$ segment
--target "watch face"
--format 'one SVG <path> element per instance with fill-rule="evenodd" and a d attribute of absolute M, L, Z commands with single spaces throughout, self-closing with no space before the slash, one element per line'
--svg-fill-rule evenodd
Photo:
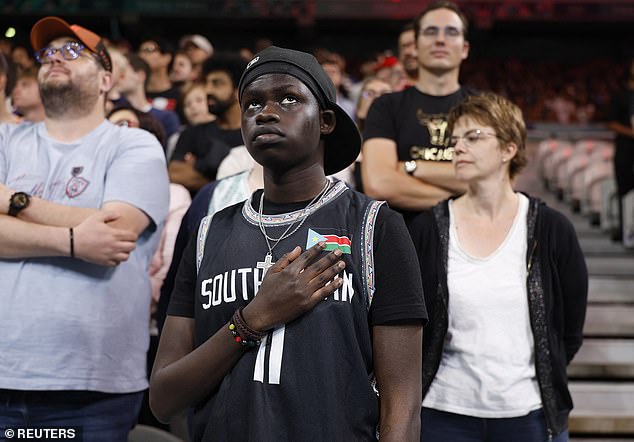
<path fill-rule="evenodd" d="M 29 205 L 30 201 L 30 196 L 23 192 L 16 192 L 11 196 L 10 201 L 8 214 L 12 216 L 17 216 L 18 213 L 23 210 Z"/>
<path fill-rule="evenodd" d="M 12 201 L 12 204 L 17 207 L 25 207 L 28 202 L 28 196 L 24 193 L 19 193 L 14 196 L 14 197 Z"/>

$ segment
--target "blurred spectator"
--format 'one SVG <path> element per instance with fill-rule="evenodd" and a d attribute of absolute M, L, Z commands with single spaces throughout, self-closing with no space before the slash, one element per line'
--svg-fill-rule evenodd
<path fill-rule="evenodd" d="M 188 35 L 182 38 L 179 43 L 180 49 L 184 50 L 192 62 L 193 77 L 196 79 L 203 79 L 202 66 L 205 60 L 213 55 L 214 51 L 213 46 L 207 38 L 199 34 L 195 34 L 193 35 Z"/>
<path fill-rule="evenodd" d="M 215 179 L 219 164 L 229 152 L 231 147 L 243 145 L 241 130 L 240 106 L 238 100 L 238 83 L 247 63 L 238 54 L 230 53 L 218 53 L 206 61 L 203 67 L 209 110 L 217 119 L 211 122 L 200 124 L 186 128 L 180 136 L 173 155 L 169 164 L 170 181 L 182 184 L 194 194 L 206 183 Z"/>
<path fill-rule="evenodd" d="M 6 38 L 4 37 L 0 37 L 0 54 L 1 54 L 10 59 L 13 47 L 13 39 Z"/>
<path fill-rule="evenodd" d="M 240 48 L 239 52 L 240 56 L 248 62 L 249 61 L 254 57 L 253 51 L 249 48 L 245 47 L 241 48 Z"/>
<path fill-rule="evenodd" d="M 16 77 L 16 66 L 11 62 L 0 52 L 0 123 L 15 123 L 19 122 L 19 118 L 12 113 L 8 97 L 10 97 L 15 85 Z"/>
<path fill-rule="evenodd" d="M 572 122 L 576 112 L 575 103 L 571 91 L 571 86 L 569 85 L 566 87 L 562 88 L 551 98 L 546 101 L 546 107 L 553 113 L 555 121 L 562 124 L 567 124 Z"/>
<path fill-rule="evenodd" d="M 12 56 L 12 60 L 17 66 L 19 70 L 31 68 L 36 66 L 35 61 L 28 50 L 22 46 L 17 46 L 13 48 L 11 56 Z"/>
<path fill-rule="evenodd" d="M 627 79 L 622 90 L 614 94 L 608 119 L 608 128 L 615 133 L 615 153 L 613 158 L 619 205 L 619 226 L 612 234 L 612 240 L 617 241 L 623 241 L 623 224 L 624 220 L 622 198 L 634 189 L 634 106 L 634 59 L 631 59 L 627 68 Z"/>
<path fill-rule="evenodd" d="M 216 120 L 216 116 L 210 113 L 209 110 L 207 94 L 205 85 L 200 83 L 193 83 L 184 88 L 182 95 L 182 100 L 183 112 L 186 118 L 188 125 L 195 125 L 207 123 Z"/>
<path fill-rule="evenodd" d="M 122 97 L 119 88 L 128 68 L 129 63 L 124 53 L 114 47 L 110 46 L 106 48 L 110 54 L 112 65 L 112 86 L 110 90 L 107 94 L 106 107 L 106 113 L 109 113 L 117 104 L 121 104 Z"/>
<path fill-rule="evenodd" d="M 179 99 L 179 106 L 177 110 L 184 116 L 185 124 L 181 129 L 177 136 L 173 136 L 168 142 L 166 153 L 168 161 L 171 159 L 181 133 L 190 126 L 208 123 L 215 121 L 216 117 L 209 112 L 208 102 L 205 85 L 200 83 L 195 82 L 186 84 Z"/>
<path fill-rule="evenodd" d="M 193 64 L 188 55 L 183 51 L 176 51 L 174 56 L 169 75 L 170 79 L 174 85 L 182 88 L 184 84 L 194 80 Z"/>
<path fill-rule="evenodd" d="M 364 122 L 370 107 L 376 98 L 393 91 L 391 84 L 387 81 L 376 77 L 369 77 L 364 80 L 361 87 L 360 94 L 356 107 L 357 124 L 360 130 L 362 130 Z"/>
<path fill-rule="evenodd" d="M 117 89 L 125 100 L 133 107 L 139 111 L 149 113 L 160 121 L 163 126 L 167 140 L 179 130 L 180 122 L 175 112 L 167 110 L 156 109 L 149 103 L 145 92 L 145 88 L 150 70 L 149 66 L 142 58 L 135 54 L 128 54 L 127 59 L 127 63 L 122 70 L 122 74 L 117 83 Z"/>
<path fill-rule="evenodd" d="M 378 61 L 377 65 L 375 67 L 375 78 L 388 82 L 394 91 L 401 91 L 409 86 L 408 77 L 402 64 L 395 56 L 386 56 Z"/>
<path fill-rule="evenodd" d="M 107 116 L 108 120 L 114 124 L 124 127 L 128 127 L 141 128 L 149 132 L 156 137 L 157 140 L 165 150 L 166 141 L 165 132 L 162 125 L 159 120 L 151 115 L 151 114 L 140 111 L 129 105 L 122 105 L 109 112 Z"/>
<path fill-rule="evenodd" d="M 392 87 L 390 83 L 375 77 L 367 77 L 361 86 L 360 93 L 357 103 L 356 108 L 357 125 L 362 132 L 363 126 L 368 112 L 371 105 L 375 99 L 387 93 L 392 92 Z M 363 187 L 362 183 L 361 170 L 362 154 L 360 153 L 354 165 L 353 176 L 354 174 L 354 186 L 356 190 L 363 192 Z"/>
<path fill-rule="evenodd" d="M 34 66 L 28 69 L 24 69 L 18 73 L 17 81 L 12 93 L 12 103 L 15 110 L 25 121 L 32 122 L 36 122 L 43 121 L 45 117 L 45 110 L 40 96 L 39 87 L 37 80 L 38 72 L 38 68 Z"/>
<path fill-rule="evenodd" d="M 407 77 L 406 82 L 407 86 L 413 86 L 418 78 L 418 61 L 416 45 L 416 40 L 414 24 L 409 22 L 403 29 L 399 35 L 398 40 L 398 57 Z"/>
<path fill-rule="evenodd" d="M 348 89 L 346 88 L 344 84 L 346 76 L 345 69 L 345 61 L 341 55 L 336 53 L 323 50 L 325 51 L 317 51 L 316 56 L 317 59 L 326 73 L 334 84 L 337 91 L 337 100 L 336 102 L 354 121 L 355 117 L 354 104 L 350 97 Z"/>
<path fill-rule="evenodd" d="M 557 122 L 557 116 L 552 110 L 553 99 L 564 90 L 565 101 L 572 102 L 565 105 L 569 112 L 568 121 L 572 123 L 579 123 L 605 121 L 608 114 L 610 99 L 620 88 L 624 81 L 623 70 L 618 62 L 608 59 L 598 59 L 581 62 L 564 63 L 560 62 L 511 59 L 501 61 L 494 59 L 478 59 L 465 64 L 462 70 L 466 85 L 481 90 L 490 90 L 507 97 L 522 109 L 528 122 Z"/>
<path fill-rule="evenodd" d="M 145 90 L 148 101 L 154 109 L 174 111 L 180 94 L 180 88 L 173 85 L 170 79 L 168 69 L 172 60 L 172 48 L 170 43 L 161 38 L 156 37 L 142 42 L 138 50 L 138 54 L 148 65 L 150 69 L 146 84 Z"/>

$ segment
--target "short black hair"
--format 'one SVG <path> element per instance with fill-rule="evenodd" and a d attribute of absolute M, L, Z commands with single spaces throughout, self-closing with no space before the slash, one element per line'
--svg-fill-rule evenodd
<path fill-rule="evenodd" d="M 241 77 L 246 68 L 247 62 L 239 54 L 225 52 L 215 54 L 204 62 L 202 69 L 203 78 L 205 78 L 209 73 L 217 71 L 222 71 L 227 73 L 231 79 L 235 90 L 237 88 Z"/>
<path fill-rule="evenodd" d="M 468 21 L 466 17 L 460 8 L 457 4 L 451 1 L 447 0 L 438 0 L 432 2 L 425 7 L 418 15 L 415 19 L 414 23 L 415 37 L 418 38 L 420 30 L 420 23 L 423 17 L 428 13 L 434 10 L 441 9 L 447 9 L 452 11 L 458 15 L 462 23 L 463 27 L 463 35 L 465 39 L 467 39 L 468 31 Z"/>
<path fill-rule="evenodd" d="M 406 23 L 405 23 L 401 29 L 399 35 L 405 32 L 413 30 L 416 31 L 415 21 L 410 21 Z"/>

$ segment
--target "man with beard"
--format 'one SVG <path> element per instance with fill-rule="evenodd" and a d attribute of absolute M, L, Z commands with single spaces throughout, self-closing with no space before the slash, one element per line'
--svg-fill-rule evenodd
<path fill-rule="evenodd" d="M 31 43 L 41 64 L 38 79 L 46 119 L 39 123 L 1 126 L 0 132 L 0 322 L 0 428 L 33 427 L 76 428 L 82 440 L 124 441 L 135 422 L 147 382 L 146 369 L 151 288 L 147 268 L 158 242 L 168 206 L 168 183 L 163 151 L 157 140 L 146 131 L 113 125 L 104 118 L 104 100 L 112 82 L 112 62 L 100 36 L 80 26 L 72 25 L 57 17 L 42 18 L 31 30 Z"/>
<path fill-rule="evenodd" d="M 238 54 L 220 53 L 205 61 L 203 69 L 209 103 L 209 111 L 218 118 L 214 121 L 187 128 L 180 136 L 169 166 L 170 181 L 186 186 L 193 195 L 206 183 L 215 179 L 218 167 L 231 148 L 243 144 L 240 128 L 240 108 L 238 100 L 238 84 L 240 77 L 246 66 L 246 62 Z"/>

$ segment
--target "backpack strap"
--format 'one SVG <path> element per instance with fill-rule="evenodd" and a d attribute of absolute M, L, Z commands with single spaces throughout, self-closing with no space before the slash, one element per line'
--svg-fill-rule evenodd
<path fill-rule="evenodd" d="M 364 216 L 361 234 L 361 248 L 362 270 L 363 292 L 367 305 L 368 311 L 371 305 L 375 290 L 374 248 L 374 234 L 376 222 L 380 207 L 385 204 L 385 201 L 372 201 L 367 207 Z"/>
<path fill-rule="evenodd" d="M 196 268 L 198 273 L 201 265 L 204 254 L 204 250 L 207 236 L 213 215 L 207 215 L 200 222 L 198 231 L 197 236 L 196 259 Z"/>

